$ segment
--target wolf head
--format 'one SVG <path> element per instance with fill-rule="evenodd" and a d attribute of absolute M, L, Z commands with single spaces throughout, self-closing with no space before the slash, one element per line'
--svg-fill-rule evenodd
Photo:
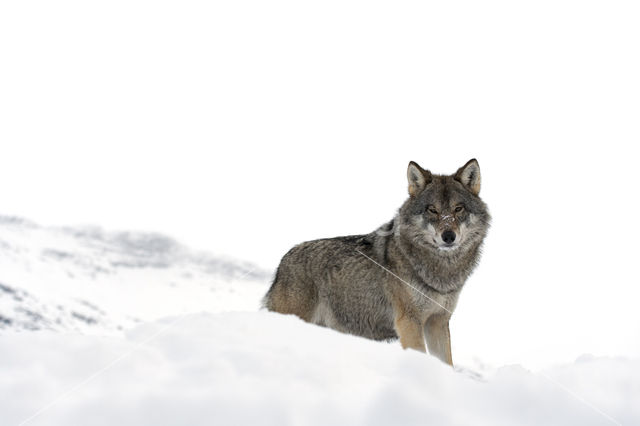
<path fill-rule="evenodd" d="M 409 198 L 400 209 L 398 217 L 398 226 L 395 231 L 413 244 L 431 251 L 442 256 L 451 256 L 473 248 L 477 249 L 485 236 L 489 226 L 490 218 L 486 205 L 479 197 L 481 182 L 479 163 L 473 158 L 452 175 L 434 175 L 429 171 L 422 168 L 415 162 L 410 162 L 407 171 Z"/>

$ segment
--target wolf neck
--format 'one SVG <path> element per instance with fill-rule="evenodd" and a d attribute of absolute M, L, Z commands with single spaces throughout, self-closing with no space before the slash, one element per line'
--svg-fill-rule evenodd
<path fill-rule="evenodd" d="M 479 253 L 480 243 L 467 247 L 461 247 L 454 253 L 449 253 L 441 255 L 431 249 L 413 244 L 410 239 L 396 232 L 391 239 L 390 244 L 394 248 L 399 251 L 402 265 L 397 265 L 402 269 L 410 271 L 416 280 L 429 287 L 441 293 L 450 293 L 460 290 L 468 277 L 476 266 Z"/>

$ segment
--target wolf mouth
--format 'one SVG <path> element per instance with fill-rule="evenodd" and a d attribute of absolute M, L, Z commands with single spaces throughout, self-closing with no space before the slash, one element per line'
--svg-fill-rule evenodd
<path fill-rule="evenodd" d="M 449 252 L 454 251 L 458 249 L 462 246 L 461 242 L 457 242 L 451 245 L 438 243 L 438 241 L 432 238 L 431 241 L 427 242 L 426 246 L 430 247 L 439 251 L 445 252 Z"/>

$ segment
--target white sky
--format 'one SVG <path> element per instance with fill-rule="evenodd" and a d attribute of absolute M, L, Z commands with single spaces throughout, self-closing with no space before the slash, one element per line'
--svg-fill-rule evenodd
<path fill-rule="evenodd" d="M 640 354 L 639 280 L 636 274 L 638 191 L 635 145 L 640 139 L 640 15 L 637 3 L 597 1 L 480 2 L 282 1 L 92 1 L 28 2 L 4 1 L 0 5 L 0 213 L 21 215 L 46 224 L 99 224 L 109 228 L 154 230 L 169 234 L 192 246 L 249 260 L 271 268 L 293 244 L 313 238 L 368 232 L 391 218 L 406 196 L 405 168 L 410 159 L 435 172 L 450 173 L 474 156 L 480 161 L 483 177 L 482 194 L 495 219 L 481 266 L 464 291 L 453 326 L 459 333 L 458 345 L 489 353 L 492 360 L 560 360 L 590 351 L 599 354 Z"/>

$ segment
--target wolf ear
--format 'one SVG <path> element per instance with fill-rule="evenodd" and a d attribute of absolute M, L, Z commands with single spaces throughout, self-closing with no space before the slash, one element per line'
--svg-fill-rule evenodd
<path fill-rule="evenodd" d="M 478 195 L 480 190 L 481 184 L 481 175 L 479 165 L 476 159 L 472 159 L 459 169 L 454 176 L 455 179 L 461 183 L 471 191 L 474 195 Z"/>
<path fill-rule="evenodd" d="M 408 166 L 407 172 L 408 184 L 408 190 L 411 197 L 413 197 L 420 193 L 425 187 L 432 179 L 431 173 L 427 170 L 423 169 L 415 162 L 411 161 Z"/>

